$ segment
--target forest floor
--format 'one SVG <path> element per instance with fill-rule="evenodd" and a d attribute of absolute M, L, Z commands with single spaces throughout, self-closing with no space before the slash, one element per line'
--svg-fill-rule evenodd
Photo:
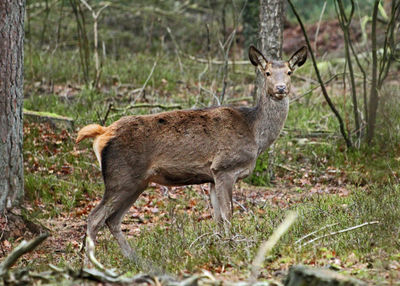
<path fill-rule="evenodd" d="M 257 187 L 239 181 L 234 192 L 234 213 L 232 233 L 229 237 L 214 234 L 218 229 L 212 219 L 207 185 L 168 188 L 153 184 L 141 196 L 125 217 L 122 228 L 125 234 L 143 259 L 152 263 L 159 271 L 180 276 L 207 270 L 221 279 L 244 280 L 249 276 L 250 265 L 261 242 L 267 239 L 289 210 L 296 210 L 300 216 L 298 221 L 266 260 L 259 279 L 282 279 L 291 265 L 302 264 L 329 268 L 374 283 L 393 286 L 400 278 L 399 224 L 400 188 L 396 182 L 389 183 L 390 179 L 397 180 L 399 169 L 380 178 L 389 180 L 387 184 L 370 185 L 362 181 L 369 177 L 367 166 L 353 165 L 357 160 L 347 160 L 350 168 L 343 169 L 333 166 L 326 166 L 323 158 L 315 158 L 323 164 L 321 172 L 303 155 L 291 153 L 295 148 L 284 151 L 285 163 L 276 163 L 275 178 L 271 186 Z M 74 132 L 58 131 L 46 124 L 25 123 L 26 146 L 35 146 L 35 150 L 26 147 L 25 156 L 27 199 L 24 206 L 26 214 L 50 230 L 50 237 L 34 251 L 24 256 L 16 267 L 27 266 L 37 271 L 46 270 L 49 263 L 62 267 L 68 266 L 77 269 L 82 265 L 82 254 L 80 250 L 84 237 L 87 215 L 101 198 L 101 176 L 90 147 L 80 148 L 73 145 Z M 134 274 L 139 270 L 147 272 L 155 269 L 139 269 L 129 261 L 123 258 L 114 239 L 108 230 L 103 229 L 98 238 L 96 255 L 107 267 Z M 2 256 L 6 254 L 23 239 L 31 238 L 32 234 L 16 228 L 15 233 L 0 243 Z M 375 220 L 380 223 L 341 233 L 330 233 Z M 362 170 L 356 184 L 349 170 L 357 173 Z M 306 242 L 322 234 L 327 236 L 303 246 Z M 297 243 L 300 238 L 314 231 L 318 232 Z M 313 139 L 314 143 L 322 143 L 322 139 Z M 400 151 L 397 147 L 396 154 L 400 155 Z M 43 159 L 49 164 L 42 164 Z M 70 158 L 77 164 L 71 163 Z"/>

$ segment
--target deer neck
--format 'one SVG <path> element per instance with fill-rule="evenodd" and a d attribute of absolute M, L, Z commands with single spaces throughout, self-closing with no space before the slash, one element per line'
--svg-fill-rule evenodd
<path fill-rule="evenodd" d="M 254 128 L 256 141 L 259 147 L 258 154 L 262 153 L 264 151 L 276 140 L 280 133 L 282 129 L 288 113 L 289 107 L 289 98 L 287 97 L 281 100 L 275 100 L 269 95 L 264 92 L 261 92 L 255 109 L 256 114 L 254 124 Z"/>

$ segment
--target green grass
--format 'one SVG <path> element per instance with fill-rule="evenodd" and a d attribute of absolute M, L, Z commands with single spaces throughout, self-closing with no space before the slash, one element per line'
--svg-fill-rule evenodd
<path fill-rule="evenodd" d="M 130 241 L 133 247 L 145 261 L 149 261 L 154 268 L 171 273 L 178 273 L 184 270 L 191 272 L 209 267 L 215 269 L 219 267 L 231 268 L 238 275 L 245 276 L 249 274 L 249 267 L 261 242 L 269 237 L 285 215 L 289 209 L 297 211 L 300 217 L 288 234 L 283 237 L 264 265 L 268 270 L 276 262 L 285 259 L 294 263 L 308 264 L 314 258 L 319 266 L 328 266 L 331 258 L 339 258 L 346 266 L 349 255 L 354 253 L 360 264 L 366 261 L 379 268 L 379 264 L 384 262 L 377 252 L 391 254 L 393 258 L 389 258 L 388 262 L 398 256 L 400 239 L 398 218 L 400 214 L 400 188 L 396 186 L 389 186 L 385 188 L 373 187 L 369 190 L 355 189 L 349 197 L 329 196 L 321 196 L 310 197 L 300 204 L 294 205 L 286 209 L 280 209 L 269 204 L 250 207 L 247 213 L 236 212 L 232 224 L 232 236 L 220 238 L 214 234 L 218 227 L 210 220 L 198 222 L 196 212 L 190 215 L 179 211 L 170 218 L 174 223 L 145 228 L 140 235 Z M 109 241 L 109 234 L 100 243 L 98 255 L 109 267 L 138 270 L 135 265 L 126 260 L 120 260 L 120 254 L 116 241 Z M 333 223 L 337 225 L 317 233 L 320 235 L 372 221 L 379 221 L 380 223 L 344 233 L 327 237 L 300 249 L 294 242 L 305 235 Z M 168 203 L 167 208 L 176 208 L 176 204 Z M 261 208 L 263 215 L 257 214 Z"/>

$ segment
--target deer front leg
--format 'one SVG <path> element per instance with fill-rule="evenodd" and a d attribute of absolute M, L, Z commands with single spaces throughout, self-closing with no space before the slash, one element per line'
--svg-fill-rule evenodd
<path fill-rule="evenodd" d="M 213 212 L 214 216 L 213 217 L 215 222 L 220 222 L 222 221 L 220 205 L 218 199 L 214 183 L 210 183 L 210 196 L 211 204 L 213 208 Z"/>
<path fill-rule="evenodd" d="M 215 189 L 211 188 L 210 194 L 214 209 L 215 219 L 222 223 L 224 227 L 226 233 L 228 233 L 231 225 L 230 220 L 232 216 L 232 210 L 233 212 L 232 203 L 232 193 L 234 185 L 236 179 L 233 175 L 224 172 L 214 173 L 214 177 Z"/>

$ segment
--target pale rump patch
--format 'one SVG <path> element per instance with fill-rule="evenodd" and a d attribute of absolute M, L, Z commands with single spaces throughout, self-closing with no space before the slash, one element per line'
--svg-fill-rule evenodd
<path fill-rule="evenodd" d="M 106 145 L 113 136 L 114 135 L 112 130 L 107 130 L 104 134 L 97 137 L 95 139 L 93 143 L 93 148 L 96 155 L 98 162 L 99 160 L 100 168 L 101 166 L 101 157 L 102 151 Z"/>
<path fill-rule="evenodd" d="M 93 148 L 96 156 L 99 163 L 101 169 L 101 153 L 99 143 L 99 137 L 98 137 L 94 140 L 93 144 Z"/>

